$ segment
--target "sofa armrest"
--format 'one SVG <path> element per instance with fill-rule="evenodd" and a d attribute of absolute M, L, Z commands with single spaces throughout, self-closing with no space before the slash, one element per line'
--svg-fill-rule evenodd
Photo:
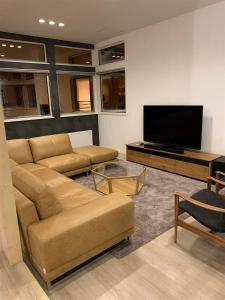
<path fill-rule="evenodd" d="M 42 221 L 37 224 L 32 224 L 28 230 L 32 259 L 45 274 L 63 265 L 97 247 L 109 240 L 134 227 L 134 202 L 128 197 L 119 193 L 114 193 L 109 195 L 101 197 L 91 202 L 80 207 L 65 211 Z"/>

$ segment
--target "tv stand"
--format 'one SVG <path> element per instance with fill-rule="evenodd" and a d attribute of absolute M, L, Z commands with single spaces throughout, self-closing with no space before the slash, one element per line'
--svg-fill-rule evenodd
<path fill-rule="evenodd" d="M 155 168 L 167 171 L 189 177 L 204 181 L 207 181 L 207 177 L 211 175 L 213 161 L 222 156 L 215 154 L 198 151 L 192 151 L 186 150 L 182 153 L 176 153 L 163 149 L 156 148 L 150 144 L 146 147 L 146 144 L 139 142 L 135 143 L 127 144 L 126 147 L 127 149 L 126 154 L 127 160 L 138 163 Z"/>
<path fill-rule="evenodd" d="M 175 153 L 182 154 L 184 153 L 184 149 L 180 147 L 170 145 L 166 145 L 150 143 L 145 143 L 144 146 L 146 148 L 158 150 L 169 152 Z"/>

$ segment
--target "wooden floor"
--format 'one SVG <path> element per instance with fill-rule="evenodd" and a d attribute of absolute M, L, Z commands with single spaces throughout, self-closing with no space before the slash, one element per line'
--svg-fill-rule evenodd
<path fill-rule="evenodd" d="M 11 299 L 35 299 L 68 300 L 72 299 L 87 300 L 97 299 L 106 300 L 119 299 L 124 300 L 128 299 L 143 300 L 171 299 L 182 300 L 189 299 L 194 300 L 207 299 L 216 300 L 225 299 L 225 249 L 214 245 L 181 228 L 178 235 L 178 245 L 173 243 L 173 230 L 171 230 L 122 259 L 117 259 L 108 254 L 89 265 L 52 289 L 48 297 L 44 297 L 42 291 L 27 270 L 23 263 L 13 268 L 8 268 L 4 263 L 4 258 L 0 271 L 0 299 L 6 300 Z"/>

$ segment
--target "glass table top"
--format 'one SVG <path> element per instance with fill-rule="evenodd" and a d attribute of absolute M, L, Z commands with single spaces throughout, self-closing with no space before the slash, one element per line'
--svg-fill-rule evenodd
<path fill-rule="evenodd" d="M 145 166 L 144 166 L 134 163 L 127 161 L 117 161 L 113 162 L 106 162 L 99 165 L 95 168 L 93 169 L 93 173 L 96 173 L 103 176 L 111 178 L 128 177 L 136 176 L 140 176 L 145 169 L 146 169 Z"/>

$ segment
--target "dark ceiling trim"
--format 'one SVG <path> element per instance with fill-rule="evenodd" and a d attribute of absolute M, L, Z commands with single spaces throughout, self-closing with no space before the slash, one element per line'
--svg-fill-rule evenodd
<path fill-rule="evenodd" d="M 26 35 L 14 33 L 6 32 L 1 32 L 0 30 L 0 39 L 7 39 L 18 40 L 28 42 L 45 43 L 63 46 L 70 47 L 82 48 L 87 49 L 94 49 L 94 44 L 76 42 L 61 40 L 57 39 L 53 39 L 41 37 Z"/>

